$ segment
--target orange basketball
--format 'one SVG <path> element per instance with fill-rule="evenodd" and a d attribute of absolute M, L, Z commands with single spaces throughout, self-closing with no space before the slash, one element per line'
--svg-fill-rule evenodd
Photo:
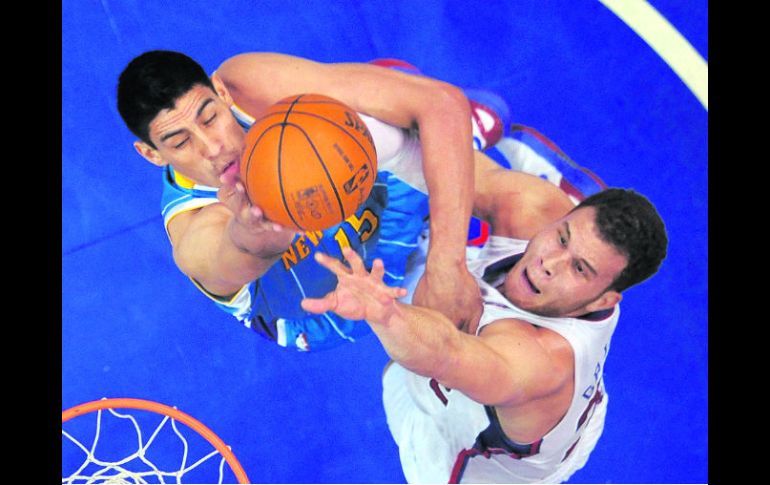
<path fill-rule="evenodd" d="M 326 229 L 345 220 L 368 198 L 376 178 L 377 166 L 376 152 L 370 132 L 363 121 L 352 108 L 332 98 L 316 94 L 303 94 L 285 98 L 272 106 L 265 115 L 255 121 L 246 136 L 246 146 L 240 163 L 240 175 L 251 202 L 263 211 L 267 219 L 287 227 L 304 231 Z"/>

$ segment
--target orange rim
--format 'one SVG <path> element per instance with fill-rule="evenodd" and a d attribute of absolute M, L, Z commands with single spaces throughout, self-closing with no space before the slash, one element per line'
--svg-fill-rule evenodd
<path fill-rule="evenodd" d="M 124 408 L 144 410 L 171 417 L 177 421 L 183 423 L 197 432 L 210 442 L 225 459 L 233 471 L 240 484 L 250 483 L 245 471 L 236 457 L 228 447 L 217 435 L 201 422 L 189 415 L 172 407 L 148 400 L 132 398 L 111 398 L 93 401 L 74 406 L 62 412 L 62 424 L 75 417 L 99 410 Z"/>

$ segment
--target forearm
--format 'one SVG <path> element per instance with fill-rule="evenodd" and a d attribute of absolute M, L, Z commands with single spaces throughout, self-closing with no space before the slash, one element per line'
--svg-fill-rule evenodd
<path fill-rule="evenodd" d="M 175 241 L 174 250 L 174 257 L 181 270 L 197 281 L 211 293 L 221 296 L 229 295 L 239 290 L 243 285 L 260 277 L 280 256 L 283 251 L 287 248 L 293 237 L 293 233 L 264 231 L 257 234 L 250 234 L 242 227 L 225 211 L 221 213 L 194 221 Z"/>
<path fill-rule="evenodd" d="M 393 309 L 386 321 L 378 322 L 367 320 L 370 326 L 391 358 L 406 368 L 420 375 L 442 379 L 452 366 L 452 361 L 462 337 L 451 321 L 439 312 L 428 308 L 404 304 L 394 301 Z"/>
<path fill-rule="evenodd" d="M 422 169 L 430 198 L 430 215 L 431 237 L 429 251 L 429 261 L 440 255 L 441 262 L 464 263 L 468 228 L 473 206 L 474 180 L 474 154 L 470 104 L 462 90 L 445 82 L 419 76 L 403 75 L 402 85 L 395 84 L 382 94 L 378 106 L 390 106 L 389 111 L 369 113 L 374 117 L 393 125 L 417 127 L 420 138 Z"/>
<path fill-rule="evenodd" d="M 390 357 L 404 367 L 421 376 L 434 378 L 445 386 L 462 392 L 478 402 L 495 405 L 527 397 L 533 383 L 548 382 L 551 377 L 547 373 L 549 368 L 542 364 L 542 354 L 535 349 L 530 352 L 532 340 L 512 339 L 504 336 L 496 347 L 479 337 L 459 332 L 450 321 L 439 312 L 426 308 L 394 302 L 395 310 L 385 323 L 379 324 L 369 321 L 370 326 L 376 334 Z"/>
<path fill-rule="evenodd" d="M 464 262 L 468 228 L 473 206 L 474 172 L 471 123 L 469 111 L 461 106 L 462 100 L 455 100 L 442 109 L 428 114 L 423 118 L 418 120 L 422 150 L 423 169 L 427 186 L 430 196 L 430 222 L 431 236 L 429 250 L 429 260 L 440 255 L 442 261 L 457 264 Z"/>
<path fill-rule="evenodd" d="M 229 280 L 242 285 L 259 277 L 275 262 L 288 247 L 295 235 L 287 232 L 273 232 L 263 231 L 257 234 L 252 234 L 245 230 L 234 218 L 229 221 L 217 247 L 215 259 L 220 274 L 227 275 Z"/>
<path fill-rule="evenodd" d="M 222 258 L 238 258 L 269 259 L 274 260 L 288 249 L 289 244 L 294 237 L 294 233 L 286 231 L 263 231 L 256 232 L 240 224 L 234 216 L 227 223 L 221 239 L 219 249 Z"/>
<path fill-rule="evenodd" d="M 347 319 L 366 320 L 392 359 L 419 375 L 435 378 L 443 384 L 463 392 L 473 399 L 491 403 L 504 402 L 507 391 L 501 387 L 501 383 L 516 382 L 511 372 L 523 375 L 512 363 L 517 361 L 504 359 L 504 354 L 516 353 L 527 342 L 517 338 L 508 338 L 500 334 L 515 329 L 509 325 L 487 327 L 483 337 L 459 332 L 451 320 L 435 310 L 415 305 L 402 304 L 398 300 L 406 295 L 406 290 L 387 286 L 383 282 L 385 270 L 382 260 L 376 258 L 368 271 L 362 259 L 351 248 L 344 248 L 343 254 L 348 264 L 322 253 L 315 253 L 316 261 L 335 275 L 338 281 L 336 289 L 321 298 L 306 298 L 301 302 L 304 310 L 318 314 L 331 311 Z M 521 323 L 531 331 L 535 327 Z M 525 363 L 531 359 L 524 354 L 523 359 Z"/>

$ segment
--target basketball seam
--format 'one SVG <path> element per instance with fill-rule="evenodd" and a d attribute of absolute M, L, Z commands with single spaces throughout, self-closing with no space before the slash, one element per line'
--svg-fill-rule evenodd
<path fill-rule="evenodd" d="M 281 130 L 278 143 L 277 165 L 278 181 L 281 198 L 286 212 L 293 222 L 299 229 L 304 230 L 305 228 L 296 221 L 288 205 L 284 191 L 282 176 L 282 153 L 283 139 L 288 123 L 288 118 L 292 110 L 294 105 L 302 96 L 300 95 L 294 100 L 285 113 L 284 120 L 281 124 Z"/>
<path fill-rule="evenodd" d="M 324 122 L 333 126 L 355 143 L 364 155 L 372 177 L 376 177 L 376 171 L 374 167 L 374 161 L 370 155 L 369 151 L 357 137 L 349 131 L 350 126 L 315 113 L 303 111 L 298 105 L 333 105 L 348 109 L 357 117 L 357 113 L 348 106 L 336 100 L 302 100 L 307 94 L 295 96 L 291 101 L 283 100 L 275 104 L 287 106 L 282 112 L 272 112 L 254 121 L 253 126 L 263 122 L 274 116 L 283 115 L 278 121 L 265 128 L 251 148 L 246 166 L 246 173 L 250 169 L 253 155 L 262 138 L 271 130 L 280 125 L 281 129 L 278 138 L 278 151 L 276 159 L 278 188 L 284 210 L 295 226 L 301 230 L 305 230 L 304 225 L 299 223 L 288 202 L 283 182 L 283 142 L 289 126 L 296 128 L 304 137 L 316 156 L 316 160 L 321 166 L 337 201 L 341 219 L 346 216 L 343 202 L 335 182 L 325 162 L 312 138 L 301 124 L 289 121 L 292 114 L 308 116 Z M 359 118 L 362 124 L 368 129 L 364 121 Z M 372 141 L 372 149 L 377 153 Z"/>
<path fill-rule="evenodd" d="M 366 149 L 363 146 L 343 125 L 317 114 L 300 111 L 293 111 L 294 114 L 301 114 L 306 116 L 313 117 L 328 123 L 334 126 L 353 141 L 361 150 L 366 157 L 369 168 L 372 172 L 372 176 L 376 178 L 376 171 Z M 361 123 L 365 123 L 361 119 Z M 374 143 L 371 144 L 374 148 Z"/>
<path fill-rule="evenodd" d="M 286 122 L 287 126 L 292 126 L 299 130 L 307 140 L 324 172 L 337 200 L 341 218 L 345 219 L 345 210 L 334 180 L 329 172 L 323 159 L 317 149 L 311 138 L 301 126 Z"/>

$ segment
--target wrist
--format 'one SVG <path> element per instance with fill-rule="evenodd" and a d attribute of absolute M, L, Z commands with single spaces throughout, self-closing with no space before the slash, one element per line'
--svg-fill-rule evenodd
<path fill-rule="evenodd" d="M 237 221 L 234 217 L 229 223 L 227 233 L 231 244 L 240 252 L 258 258 L 270 258 L 281 254 L 288 248 L 295 234 L 287 231 L 278 231 L 274 232 L 266 231 L 255 231 Z"/>
<path fill-rule="evenodd" d="M 447 247 L 435 247 L 429 248 L 426 258 L 426 272 L 447 271 L 453 271 L 466 268 L 466 257 L 465 244 L 460 247 L 449 248 Z"/>
<path fill-rule="evenodd" d="M 453 265 L 464 264 L 466 255 L 466 249 L 468 233 L 468 226 L 467 222 L 462 224 L 457 223 L 458 218 L 452 221 L 447 221 L 444 223 L 439 222 L 431 216 L 430 231 L 430 237 L 428 247 L 428 251 L 426 257 L 428 261 L 435 261 Z"/>

